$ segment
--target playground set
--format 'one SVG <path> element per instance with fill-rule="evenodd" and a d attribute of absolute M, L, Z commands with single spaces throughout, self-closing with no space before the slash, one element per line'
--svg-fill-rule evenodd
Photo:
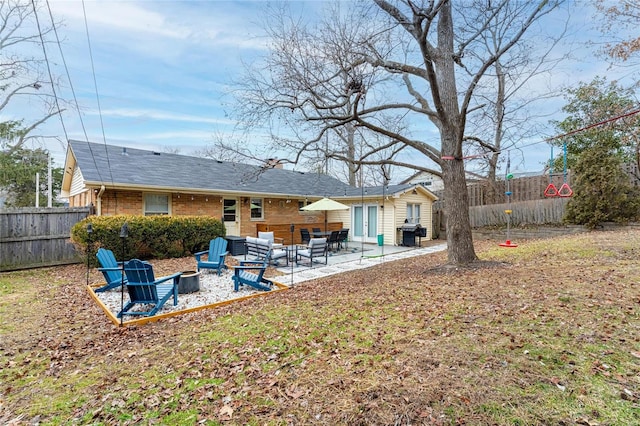
<path fill-rule="evenodd" d="M 563 145 L 563 183 L 559 189 L 552 183 L 553 165 L 553 146 L 551 146 L 551 153 L 549 163 L 549 183 L 544 192 L 545 197 L 561 197 L 565 198 L 573 196 L 573 191 L 567 182 L 567 152 L 566 141 Z M 510 156 L 508 150 L 507 155 L 507 165 L 505 175 L 505 193 L 507 200 L 507 207 L 504 211 L 507 216 L 507 237 L 505 242 L 498 245 L 502 247 L 514 248 L 519 246 L 510 240 L 510 231 L 511 215 L 513 211 L 511 207 L 511 200 L 512 192 L 510 189 L 510 182 L 513 178 L 513 175 L 510 171 Z"/>

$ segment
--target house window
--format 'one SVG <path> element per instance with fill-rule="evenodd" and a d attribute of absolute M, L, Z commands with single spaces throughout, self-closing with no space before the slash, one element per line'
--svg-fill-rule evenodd
<path fill-rule="evenodd" d="M 412 204 L 408 203 L 407 206 L 407 212 L 406 216 L 407 220 L 407 223 L 411 223 L 415 224 L 420 223 L 420 204 Z"/>
<path fill-rule="evenodd" d="M 236 222 L 237 199 L 223 199 L 223 221 L 228 222 Z"/>
<path fill-rule="evenodd" d="M 169 196 L 162 194 L 145 194 L 144 199 L 144 216 L 159 215 L 169 215 Z"/>
<path fill-rule="evenodd" d="M 302 212 L 304 212 L 303 207 L 305 207 L 308 203 L 307 201 L 299 200 L 298 203 L 298 210 Z"/>
<path fill-rule="evenodd" d="M 251 198 L 251 203 L 250 207 L 251 215 L 251 219 L 262 219 L 264 218 L 263 213 L 263 199 L 259 198 Z"/>

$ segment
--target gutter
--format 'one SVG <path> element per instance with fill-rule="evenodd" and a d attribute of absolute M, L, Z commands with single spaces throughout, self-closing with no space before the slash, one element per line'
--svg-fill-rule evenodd
<path fill-rule="evenodd" d="M 97 216 L 101 216 L 102 205 L 101 204 L 102 200 L 101 198 L 105 190 L 105 186 L 103 185 L 102 184 L 100 190 L 98 193 L 96 199 L 97 208 L 96 212 Z"/>

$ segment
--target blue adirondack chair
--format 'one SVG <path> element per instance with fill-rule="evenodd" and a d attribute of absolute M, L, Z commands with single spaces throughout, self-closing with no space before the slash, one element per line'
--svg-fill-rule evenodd
<path fill-rule="evenodd" d="M 103 267 L 97 269 L 102 272 L 105 280 L 107 284 L 94 290 L 96 292 L 103 292 L 113 288 L 121 287 L 120 286 L 123 280 L 122 273 L 122 263 L 117 261 L 112 251 L 104 248 L 99 248 L 96 254 L 96 256 L 101 266 Z M 127 285 L 127 279 L 124 277 L 124 284 Z"/>
<path fill-rule="evenodd" d="M 218 237 L 210 241 L 209 250 L 196 253 L 195 254 L 197 265 L 197 269 L 199 272 L 201 268 L 217 270 L 217 274 L 220 276 L 222 269 L 227 269 L 225 263 L 225 258 L 228 253 L 227 248 L 228 243 L 226 239 Z M 203 261 L 202 256 L 206 254 L 208 259 Z"/>
<path fill-rule="evenodd" d="M 125 263 L 124 270 L 128 281 L 127 288 L 130 300 L 124 307 L 122 311 L 116 315 L 118 318 L 125 315 L 153 316 L 160 310 L 168 299 L 173 295 L 173 306 L 177 305 L 178 301 L 178 288 L 179 278 L 183 272 L 177 273 L 157 279 L 154 276 L 152 265 L 137 259 L 133 259 Z M 152 309 L 147 311 L 134 311 L 130 310 L 137 304 L 150 304 L 154 305 Z M 162 284 L 162 283 L 172 280 L 171 284 Z"/>
<path fill-rule="evenodd" d="M 266 255 L 264 259 L 258 260 L 240 261 L 240 266 L 231 266 L 234 270 L 234 274 L 232 278 L 234 283 L 234 291 L 238 291 L 241 285 L 248 285 L 259 290 L 270 291 L 273 283 L 263 277 L 265 270 L 266 270 L 270 260 L 270 250 Z"/>

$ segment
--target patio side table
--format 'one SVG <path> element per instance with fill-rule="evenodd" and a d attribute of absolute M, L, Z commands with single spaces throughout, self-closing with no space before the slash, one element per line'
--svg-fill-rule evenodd
<path fill-rule="evenodd" d="M 245 239 L 244 237 L 236 236 L 231 236 L 227 235 L 225 238 L 228 242 L 228 248 L 229 254 L 233 256 L 246 254 L 246 250 Z"/>
<path fill-rule="evenodd" d="M 285 251 L 286 249 L 288 262 L 293 262 L 296 260 L 297 246 L 298 245 L 288 245 L 284 247 Z"/>

